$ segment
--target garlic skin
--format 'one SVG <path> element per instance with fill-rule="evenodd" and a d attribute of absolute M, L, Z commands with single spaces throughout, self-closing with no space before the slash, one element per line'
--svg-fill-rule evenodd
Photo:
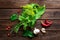
<path fill-rule="evenodd" d="M 39 29 L 35 28 L 33 32 L 35 34 L 37 34 L 41 31 Z"/>
<path fill-rule="evenodd" d="M 41 31 L 42 33 L 46 33 L 46 29 L 44 28 L 42 28 Z"/>

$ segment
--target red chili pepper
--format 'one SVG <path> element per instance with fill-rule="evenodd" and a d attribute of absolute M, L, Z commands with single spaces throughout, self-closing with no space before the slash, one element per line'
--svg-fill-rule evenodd
<path fill-rule="evenodd" d="M 50 27 L 53 22 L 51 21 L 45 20 L 45 22 L 41 21 L 42 26 L 45 27 Z"/>

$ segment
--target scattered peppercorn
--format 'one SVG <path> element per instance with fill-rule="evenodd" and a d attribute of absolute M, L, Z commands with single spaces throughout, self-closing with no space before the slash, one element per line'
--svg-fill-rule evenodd
<path fill-rule="evenodd" d="M 20 10 L 17 10 L 17 13 L 20 13 Z"/>
<path fill-rule="evenodd" d="M 10 30 L 10 28 L 12 27 L 8 26 L 7 25 L 6 30 Z"/>
<path fill-rule="evenodd" d="M 10 37 L 10 33 L 6 34 L 9 36 L 7 37 Z"/>

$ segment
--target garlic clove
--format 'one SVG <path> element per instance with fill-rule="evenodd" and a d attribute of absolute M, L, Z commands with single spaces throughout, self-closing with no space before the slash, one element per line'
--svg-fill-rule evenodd
<path fill-rule="evenodd" d="M 44 33 L 46 33 L 46 31 L 41 31 Z"/>
<path fill-rule="evenodd" d="M 42 33 L 46 33 L 46 29 L 44 28 L 42 28 L 41 31 Z"/>
<path fill-rule="evenodd" d="M 35 28 L 33 32 L 35 34 L 37 34 L 41 31 L 39 29 Z"/>
<path fill-rule="evenodd" d="M 45 28 L 40 29 L 44 31 L 45 31 Z"/>

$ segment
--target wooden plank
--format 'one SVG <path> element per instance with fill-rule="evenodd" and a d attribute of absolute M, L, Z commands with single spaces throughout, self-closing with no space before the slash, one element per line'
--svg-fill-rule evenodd
<path fill-rule="evenodd" d="M 17 34 L 13 33 L 10 35 L 10 37 L 7 36 L 7 35 L 10 31 L 6 31 L 6 30 L 0 30 L 0 38 L 1 40 L 60 40 L 60 30 L 56 30 L 59 29 L 60 27 L 59 27 L 60 26 L 60 20 L 51 20 L 55 22 L 53 24 L 54 26 L 52 26 L 46 29 L 47 30 L 47 33 L 46 34 L 39 33 L 36 37 L 32 38 L 33 39 L 27 38 L 27 37 L 22 37 L 22 33 L 23 31 L 19 31 Z M 7 25 L 10 25 L 11 27 L 12 23 L 14 24 L 14 23 L 16 23 L 17 21 L 14 22 L 14 23 L 9 20 L 0 20 L 0 24 L 5 25 L 3 27 L 6 27 Z M 36 25 L 35 27 L 39 28 L 39 29 L 41 29 L 40 22 L 41 20 L 37 20 Z M 2 26 L 0 26 L 0 29 L 1 29 Z M 43 19 L 42 21 L 44 21 Z M 7 25 L 6 24 L 7 24 Z M 11 24 L 11 25 L 10 25 Z M 50 30 L 49 30 L 50 29 Z M 53 29 L 53 30 L 52 30 Z"/>
<path fill-rule="evenodd" d="M 60 1 L 60 0 L 39 0 L 42 1 Z"/>
<path fill-rule="evenodd" d="M 12 33 L 9 38 L 7 35 L 10 31 L 0 31 L 0 39 L 3 40 L 60 40 L 60 31 L 47 31 L 47 33 L 46 34 L 42 34 L 41 32 L 36 36 L 33 38 L 23 37 L 22 34 L 23 31 L 19 31 L 17 34 L 13 33 Z"/>
<path fill-rule="evenodd" d="M 20 14 L 22 10 L 23 9 L 0 9 L 0 19 L 9 19 L 12 14 L 17 13 L 18 10 L 20 10 Z M 19 14 L 19 13 L 18 12 L 18 14 Z"/>
<path fill-rule="evenodd" d="M 42 17 L 41 19 L 60 19 L 60 9 L 46 9 L 46 11 Z M 0 19 L 9 19 L 10 17 L 13 13 L 17 13 L 18 10 L 20 10 L 20 13 L 17 14 L 21 14 L 22 10 L 23 9 L 0 9 Z"/>
<path fill-rule="evenodd" d="M 37 0 L 39 1 L 35 0 L 32 0 L 29 2 L 33 3 L 37 3 L 41 5 L 44 5 L 45 3 L 46 7 L 47 8 L 60 8 L 60 0 Z"/>
<path fill-rule="evenodd" d="M 30 0 L 9 0 L 3 1 L 5 0 L 0 0 L 0 8 L 20 8 L 20 6 L 22 6 L 30 2 L 28 1 Z"/>
<path fill-rule="evenodd" d="M 16 24 L 20 22 L 16 20 L 17 21 L 12 22 L 9 20 L 0 20 L 0 30 L 6 30 L 6 29 L 9 25 L 11 28 L 14 27 L 15 23 Z M 49 26 L 46 30 L 58 30 L 59 32 L 60 28 L 60 20 L 53 20 L 52 19 L 53 23 L 50 28 Z M 37 20 L 35 26 L 36 27 L 40 29 L 42 28 L 41 23 L 41 21 L 45 21 L 43 20 Z M 19 29 L 22 30 L 22 29 L 23 28 Z"/>
<path fill-rule="evenodd" d="M 60 9 L 46 9 L 46 11 L 42 17 L 41 19 L 60 19 Z"/>
<path fill-rule="evenodd" d="M 0 30 L 8 30 L 5 28 L 9 27 L 12 28 L 13 26 L 19 22 L 20 21 L 16 21 L 18 20 L 12 22 L 9 20 L 0 20 Z M 9 30 L 10 30 L 10 29 L 9 28 Z"/>
<path fill-rule="evenodd" d="M 21 8 L 19 7 L 30 3 L 37 3 L 41 5 L 45 4 L 46 6 L 46 8 L 60 8 L 60 0 L 37 0 L 39 1 L 35 0 L 9 0 L 3 1 L 5 0 L 0 0 L 0 8 Z"/>
<path fill-rule="evenodd" d="M 60 24 L 60 20 L 50 20 L 53 21 L 53 24 L 49 27 L 45 29 L 49 30 L 59 30 L 60 28 L 59 29 Z M 37 20 L 35 27 L 40 28 L 42 28 L 41 23 L 40 21 L 44 21 L 45 20 Z"/>

